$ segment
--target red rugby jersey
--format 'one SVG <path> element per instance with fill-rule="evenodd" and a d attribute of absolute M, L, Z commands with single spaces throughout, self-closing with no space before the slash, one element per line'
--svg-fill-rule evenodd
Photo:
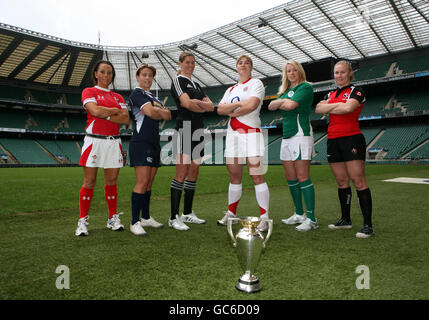
<path fill-rule="evenodd" d="M 358 118 L 366 100 L 364 91 L 360 87 L 356 87 L 352 85 L 350 85 L 343 88 L 338 88 L 337 90 L 329 92 L 325 99 L 329 104 L 336 103 L 346 103 L 348 99 L 353 98 L 359 101 L 360 106 L 351 113 L 338 115 L 336 114 L 329 114 L 328 139 L 330 139 L 359 134 L 361 133 Z"/>
<path fill-rule="evenodd" d="M 94 86 L 83 90 L 81 99 L 84 107 L 89 102 L 93 102 L 100 106 L 111 108 L 115 108 L 120 109 L 127 108 L 124 100 L 122 96 L 108 89 L 105 89 L 98 86 Z M 88 111 L 87 114 L 87 123 L 85 131 L 90 134 L 109 135 L 119 135 L 119 127 L 116 123 L 106 120 L 92 116 Z"/>

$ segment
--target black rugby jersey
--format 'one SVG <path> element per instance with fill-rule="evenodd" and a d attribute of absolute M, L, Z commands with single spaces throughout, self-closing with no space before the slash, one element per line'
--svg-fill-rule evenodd
<path fill-rule="evenodd" d="M 192 130 L 198 129 L 204 127 L 203 117 L 203 113 L 193 112 L 181 106 L 179 97 L 186 92 L 189 95 L 190 99 L 196 99 L 201 100 L 206 96 L 200 85 L 192 80 L 182 75 L 178 75 L 177 77 L 173 79 L 171 87 L 171 94 L 177 106 L 178 112 L 176 119 L 176 129 L 183 128 L 183 121 L 192 121 Z"/>

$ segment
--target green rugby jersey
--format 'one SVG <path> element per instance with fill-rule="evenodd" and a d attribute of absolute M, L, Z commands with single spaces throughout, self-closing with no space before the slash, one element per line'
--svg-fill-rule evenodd
<path fill-rule="evenodd" d="M 288 111 L 280 110 L 283 118 L 283 138 L 289 138 L 295 136 L 312 136 L 312 129 L 309 116 L 311 111 L 313 100 L 313 89 L 310 83 L 304 82 L 288 90 L 276 99 L 289 99 L 299 103 L 298 107 L 293 110 Z"/>

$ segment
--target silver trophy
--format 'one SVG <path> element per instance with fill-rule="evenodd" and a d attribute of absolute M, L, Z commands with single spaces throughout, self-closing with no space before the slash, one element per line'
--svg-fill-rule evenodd
<path fill-rule="evenodd" d="M 268 232 L 264 240 L 262 233 L 257 228 L 262 219 L 255 217 L 245 217 L 243 218 L 229 218 L 227 224 L 227 230 L 233 242 L 234 247 L 236 247 L 239 261 L 244 273 L 239 279 L 236 285 L 236 288 L 241 291 L 249 293 L 257 292 L 261 290 L 259 279 L 254 274 L 257 266 L 259 262 L 262 251 L 266 246 L 266 244 L 272 233 L 273 225 L 273 219 L 267 219 L 269 226 Z M 236 235 L 236 236 L 233 235 L 232 226 L 233 223 L 237 223 L 238 220 L 241 223 L 242 227 Z"/>

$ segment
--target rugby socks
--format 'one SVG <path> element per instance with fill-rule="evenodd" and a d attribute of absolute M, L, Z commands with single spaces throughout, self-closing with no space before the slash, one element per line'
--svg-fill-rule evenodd
<path fill-rule="evenodd" d="M 192 208 L 193 200 L 196 188 L 196 182 L 189 181 L 185 180 L 184 183 L 184 210 L 183 215 L 187 215 L 192 213 Z"/>
<path fill-rule="evenodd" d="M 304 213 L 302 202 L 302 196 L 300 184 L 298 180 L 298 179 L 294 180 L 288 180 L 288 184 L 291 195 L 293 200 L 295 211 L 295 213 L 299 215 L 303 215 Z"/>
<path fill-rule="evenodd" d="M 146 220 L 150 218 L 150 210 L 149 212 L 150 206 L 151 190 L 147 190 L 145 194 L 144 195 L 145 197 L 143 201 L 142 216 L 142 218 Z"/>
<path fill-rule="evenodd" d="M 364 221 L 364 225 L 369 225 L 367 226 L 372 227 L 372 198 L 371 193 L 369 188 L 368 188 L 364 190 L 357 190 L 357 193 L 360 207 L 363 215 Z"/>
<path fill-rule="evenodd" d="M 133 225 L 140 220 L 140 212 L 142 209 L 143 205 L 143 201 L 145 197 L 146 194 L 142 194 L 134 192 L 132 192 L 131 198 L 131 202 L 132 218 L 131 225 Z"/>
<path fill-rule="evenodd" d="M 255 192 L 258 205 L 260 209 L 260 214 L 261 218 L 268 219 L 269 201 L 270 196 L 268 186 L 266 182 L 258 185 L 255 185 Z"/>
<path fill-rule="evenodd" d="M 183 186 L 183 182 L 176 181 L 174 178 L 171 183 L 170 194 L 171 192 L 171 215 L 170 220 L 174 220 L 179 213 L 179 209 L 181 197 Z"/>
<path fill-rule="evenodd" d="M 79 198 L 80 214 L 80 218 L 84 218 L 87 217 L 92 199 L 93 197 L 94 190 L 85 188 L 82 186 L 79 193 Z"/>
<path fill-rule="evenodd" d="M 105 198 L 107 203 L 109 214 L 109 219 L 111 219 L 115 213 L 116 215 L 117 213 L 117 186 L 115 185 L 106 185 L 104 186 L 105 192 Z"/>
<path fill-rule="evenodd" d="M 301 192 L 303 196 L 306 209 L 306 214 L 309 219 L 314 222 L 316 222 L 315 213 L 314 214 L 315 204 L 315 193 L 314 186 L 312 183 L 311 178 L 307 180 L 302 182 L 300 182 L 300 186 Z"/>
<path fill-rule="evenodd" d="M 236 215 L 237 207 L 242 195 L 242 184 L 234 184 L 230 183 L 229 185 L 228 194 L 228 210 L 235 215 Z"/>
<path fill-rule="evenodd" d="M 343 220 L 351 222 L 350 212 L 351 210 L 351 204 L 352 192 L 350 187 L 342 189 L 338 188 L 338 196 L 340 201 L 341 209 L 341 217 Z"/>

